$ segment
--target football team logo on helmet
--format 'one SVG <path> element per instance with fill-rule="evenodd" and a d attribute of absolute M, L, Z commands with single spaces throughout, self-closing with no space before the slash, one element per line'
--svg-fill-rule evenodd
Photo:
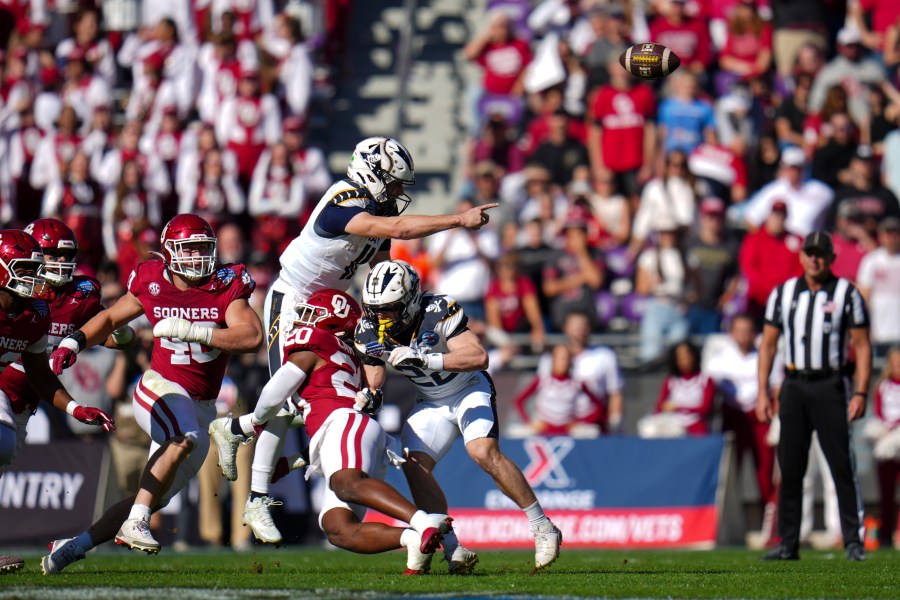
<path fill-rule="evenodd" d="M 78 251 L 78 243 L 74 232 L 61 220 L 50 218 L 42 218 L 29 223 L 23 231 L 35 238 L 40 246 L 44 255 L 45 263 L 43 274 L 43 279 L 52 286 L 61 286 L 72 281 L 76 267 L 75 257 Z"/>
<path fill-rule="evenodd" d="M 362 314 L 359 304 L 354 299 L 344 292 L 333 289 L 325 289 L 314 293 L 304 302 L 299 302 L 295 308 L 296 316 L 294 322 L 303 326 L 309 326 L 328 331 L 339 337 L 351 336 Z"/>
<path fill-rule="evenodd" d="M 42 277 L 44 265 L 44 258 L 41 246 L 31 235 L 19 230 L 0 230 L 0 286 L 21 297 L 38 298 L 45 294 L 45 283 Z"/>
<path fill-rule="evenodd" d="M 166 225 L 161 236 L 161 246 L 163 259 L 169 270 L 189 280 L 202 280 L 213 274 L 217 261 L 217 241 L 212 227 L 202 218 L 193 214 L 182 214 L 174 216 Z"/>

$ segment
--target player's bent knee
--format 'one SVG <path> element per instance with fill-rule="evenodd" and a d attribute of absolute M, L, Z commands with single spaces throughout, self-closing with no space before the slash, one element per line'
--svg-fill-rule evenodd
<path fill-rule="evenodd" d="M 169 439 L 166 443 L 171 452 L 177 456 L 180 460 L 184 460 L 193 452 L 197 445 L 194 440 L 187 436 L 177 436 Z"/>
<path fill-rule="evenodd" d="M 481 438 L 472 441 L 466 444 L 466 450 L 470 457 L 483 469 L 488 470 L 494 467 L 501 458 L 501 454 L 495 440 L 488 438 Z"/>

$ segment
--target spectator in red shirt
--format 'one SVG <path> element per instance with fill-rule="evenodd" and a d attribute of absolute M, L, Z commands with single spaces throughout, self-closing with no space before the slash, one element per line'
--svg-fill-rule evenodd
<path fill-rule="evenodd" d="M 880 51 L 884 47 L 885 35 L 886 31 L 900 19 L 900 3 L 895 0 L 858 0 L 848 3 L 849 10 L 861 34 L 863 44 L 871 50 Z M 871 29 L 868 25 L 866 16 L 870 17 Z"/>
<path fill-rule="evenodd" d="M 857 210 L 854 204 L 845 202 L 836 210 L 835 229 L 832 233 L 835 257 L 832 267 L 832 271 L 836 277 L 842 277 L 855 282 L 861 261 L 866 254 L 878 247 L 877 240 L 870 235 L 865 228 L 863 215 Z"/>
<path fill-rule="evenodd" d="M 475 62 L 484 68 L 483 90 L 486 94 L 509 95 L 520 96 L 523 91 L 523 77 L 526 67 L 531 60 L 532 56 L 527 42 L 514 36 L 509 16 L 504 11 L 497 11 L 489 17 L 488 24 L 484 32 L 466 45 L 463 51 L 467 59 Z"/>
<path fill-rule="evenodd" d="M 735 8 L 729 20 L 727 38 L 719 57 L 720 70 L 716 78 L 716 89 L 719 95 L 726 95 L 737 81 L 745 81 L 766 74 L 772 66 L 772 26 L 763 21 L 757 11 L 753 0 L 742 0 Z"/>
<path fill-rule="evenodd" d="M 523 153 L 515 141 L 508 125 L 501 114 L 492 114 L 482 129 L 481 135 L 471 143 L 468 178 L 473 179 L 475 165 L 484 161 L 490 161 L 498 167 L 500 176 L 521 171 L 524 166 Z"/>
<path fill-rule="evenodd" d="M 539 95 L 533 95 L 529 101 L 532 111 L 538 114 L 529 123 L 525 134 L 520 142 L 520 146 L 526 159 L 530 157 L 541 143 L 545 141 L 550 135 L 550 122 L 556 113 L 564 104 L 564 97 L 562 87 L 553 87 L 543 92 Z M 568 119 L 567 132 L 568 137 L 575 139 L 583 144 L 587 144 L 587 127 L 581 119 Z"/>
<path fill-rule="evenodd" d="M 699 75 L 703 74 L 708 68 L 712 61 L 711 41 L 706 23 L 702 20 L 688 17 L 685 12 L 685 0 L 669 0 L 666 13 L 655 18 L 650 25 L 650 39 L 669 48 L 679 56 L 682 64 L 682 68 L 686 68 Z"/>
<path fill-rule="evenodd" d="M 537 288 L 528 276 L 522 273 L 519 267 L 518 256 L 512 252 L 499 257 L 495 267 L 495 275 L 489 284 L 484 300 L 487 327 L 506 333 L 530 333 L 531 347 L 536 353 L 542 351 L 545 339 L 545 330 L 541 314 Z"/>
<path fill-rule="evenodd" d="M 640 188 L 651 176 L 655 161 L 654 154 L 656 146 L 656 103 L 653 91 L 649 86 L 642 84 L 634 85 L 634 79 L 615 60 L 608 64 L 610 83 L 601 87 L 593 98 L 589 112 L 588 149 L 595 178 L 612 171 L 616 179 L 615 187 L 620 190 L 636 204 L 640 193 Z"/>
<path fill-rule="evenodd" d="M 740 271 L 748 284 L 748 311 L 758 319 L 762 318 L 769 295 L 773 289 L 791 277 L 802 275 L 802 268 L 799 264 L 800 238 L 787 232 L 785 225 L 787 214 L 787 204 L 781 200 L 776 200 L 762 228 L 745 236 L 739 252 L 739 263 Z"/>

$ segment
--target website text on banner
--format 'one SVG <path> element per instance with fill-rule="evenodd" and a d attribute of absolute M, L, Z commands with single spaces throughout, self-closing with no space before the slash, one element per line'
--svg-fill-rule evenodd
<path fill-rule="evenodd" d="M 522 469 L 548 515 L 561 528 L 567 548 L 654 547 L 706 548 L 715 545 L 719 517 L 715 503 L 724 438 L 717 435 L 701 438 L 654 440 L 620 437 L 578 441 L 567 437 L 538 437 L 500 441 L 505 453 Z M 459 442 L 436 469 L 436 475 L 447 495 L 454 527 L 460 539 L 472 547 L 530 548 L 534 542 L 528 521 L 517 507 L 496 488 L 492 480 L 470 460 Z M 387 480 L 404 494 L 410 493 L 401 472 L 390 468 Z M 393 524 L 393 520 L 370 510 L 365 519 Z"/>

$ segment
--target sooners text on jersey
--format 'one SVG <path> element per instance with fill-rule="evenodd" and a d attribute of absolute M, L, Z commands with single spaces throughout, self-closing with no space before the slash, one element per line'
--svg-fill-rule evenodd
<path fill-rule="evenodd" d="M 172 316 L 215 328 L 225 328 L 227 307 L 234 301 L 249 298 L 256 285 L 243 264 L 222 265 L 202 286 L 180 291 L 172 281 L 162 260 L 154 260 L 140 264 L 129 278 L 128 289 L 140 302 L 152 327 L 161 320 Z M 228 360 L 228 354 L 196 342 L 186 342 L 171 338 L 155 338 L 150 367 L 164 378 L 183 387 L 196 400 L 215 399 L 218 395 Z"/>
<path fill-rule="evenodd" d="M 18 372 L 6 367 L 19 360 L 23 352 L 47 352 L 47 333 L 51 324 L 50 309 L 46 301 L 23 299 L 20 300 L 24 308 L 18 315 L 0 311 L 0 364 L 0 368 L 3 372 L 0 376 L 0 387 L 9 397 L 14 412 L 19 415 L 25 410 L 33 410 L 34 406 L 29 403 L 30 399 L 36 399 L 36 394 L 30 389 L 30 385 L 24 378 L 24 372 Z M 31 393 L 27 398 L 18 392 L 22 389 L 21 380 Z"/>
<path fill-rule="evenodd" d="M 58 346 L 62 339 L 81 327 L 103 309 L 101 302 L 101 291 L 99 282 L 89 276 L 77 275 L 73 280 L 58 288 L 50 288 L 52 296 L 49 300 L 50 320 L 47 343 L 47 352 L 51 353 Z M 33 411 L 41 400 L 28 381 L 20 358 L 0 375 L 0 389 L 6 391 L 17 414 L 27 409 Z"/>
<path fill-rule="evenodd" d="M 297 391 L 304 405 L 305 426 L 310 437 L 314 436 L 323 423 L 334 410 L 342 408 L 354 408 L 356 394 L 361 386 L 361 366 L 352 348 L 331 333 L 310 327 L 299 327 L 286 333 L 284 348 L 285 361 L 295 352 L 306 351 L 313 352 L 326 362 L 325 366 L 315 370 L 307 376 Z"/>

